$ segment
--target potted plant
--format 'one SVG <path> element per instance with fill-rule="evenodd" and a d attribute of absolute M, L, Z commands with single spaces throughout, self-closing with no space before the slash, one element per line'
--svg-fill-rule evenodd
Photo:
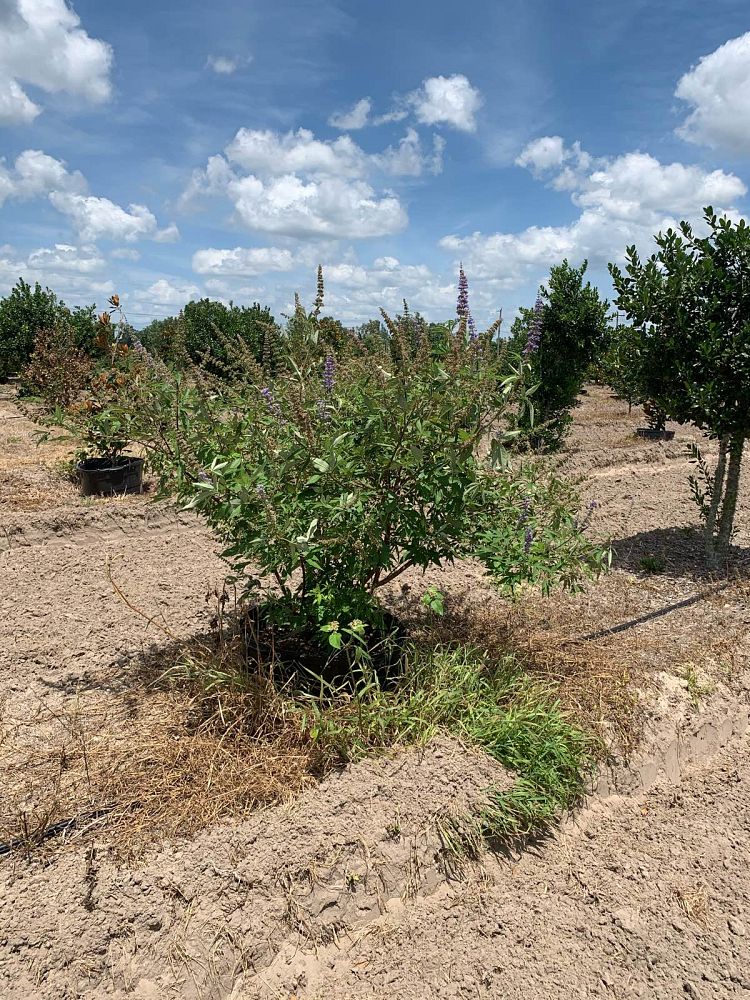
<path fill-rule="evenodd" d="M 638 436 L 652 440 L 673 440 L 675 431 L 671 430 L 667 430 L 665 426 L 667 418 L 667 413 L 653 401 L 645 400 L 642 405 L 647 420 L 648 426 L 644 428 L 637 428 L 637 432 Z"/>
<path fill-rule="evenodd" d="M 123 333 L 127 328 L 118 296 L 114 294 L 109 301 L 110 308 L 100 314 L 92 347 L 100 358 L 98 371 L 96 358 L 80 352 L 74 358 L 70 353 L 71 345 L 59 331 L 52 331 L 40 340 L 36 370 L 29 366 L 35 379 L 50 382 L 49 368 L 76 360 L 81 369 L 73 380 L 69 379 L 61 386 L 48 384 L 41 422 L 50 427 L 60 428 L 80 446 L 76 456 L 76 467 L 82 492 L 86 496 L 142 492 L 144 458 L 124 453 L 131 440 L 133 413 L 126 404 L 143 369 L 142 359 L 123 342 Z M 40 441 L 49 439 L 53 431 L 47 430 L 39 434 Z M 111 322 L 115 313 L 120 317 L 117 323 Z"/>
<path fill-rule="evenodd" d="M 126 406 L 121 405 L 131 379 L 135 373 L 128 356 L 129 352 L 124 335 L 131 329 L 124 315 L 119 296 L 114 293 L 109 300 L 109 307 L 98 317 L 99 331 L 95 343 L 101 352 L 109 356 L 110 368 L 103 371 L 90 381 L 88 396 L 68 409 L 68 420 L 83 446 L 77 456 L 76 466 L 83 495 L 107 495 L 142 492 L 144 459 L 124 452 L 130 442 L 130 427 L 132 415 Z"/>
<path fill-rule="evenodd" d="M 97 397 L 96 386 L 91 397 L 72 405 L 68 410 L 66 423 L 83 443 L 76 466 L 83 495 L 107 495 L 142 492 L 143 469 L 144 461 L 141 457 L 125 454 L 125 450 L 130 442 L 129 429 L 129 420 L 125 412 L 112 403 Z M 111 378 L 124 381 L 116 388 L 122 388 L 126 379 L 121 373 L 99 376 L 108 382 Z"/>
<path fill-rule="evenodd" d="M 103 370 L 92 379 L 84 396 L 65 407 L 59 406 L 44 419 L 44 423 L 63 430 L 80 445 L 76 458 L 76 469 L 83 495 L 106 495 L 142 492 L 144 458 L 125 453 L 130 442 L 133 416 L 125 404 L 127 395 L 134 386 L 134 371 L 122 368 Z M 40 440 L 50 439 L 51 430 L 40 435 Z"/>

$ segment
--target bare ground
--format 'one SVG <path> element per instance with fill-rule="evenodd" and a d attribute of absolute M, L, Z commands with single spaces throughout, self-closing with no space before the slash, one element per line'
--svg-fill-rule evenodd
<path fill-rule="evenodd" d="M 677 789 L 668 783 L 644 795 L 593 805 L 576 824 L 543 848 L 514 859 L 490 859 L 486 871 L 491 883 L 443 884 L 434 894 L 411 901 L 394 900 L 380 918 L 316 951 L 287 944 L 269 968 L 243 976 L 232 994 L 232 1000 L 278 997 L 359 998 L 395 997 L 422 1000 L 474 997 L 545 1000 L 591 997 L 626 998 L 726 998 L 750 996 L 750 879 L 746 868 L 750 830 L 750 757 L 746 740 L 690 774 Z"/>
<path fill-rule="evenodd" d="M 209 627 L 225 568 L 213 539 L 198 523 L 138 498 L 83 502 L 60 469 L 69 452 L 57 444 L 33 448 L 34 427 L 9 400 L 0 401 L 0 759 L 7 776 L 0 791 L 0 838 L 106 804 L 92 775 L 98 759 L 140 786 L 123 800 L 163 794 L 170 809 L 149 813 L 155 845 L 139 860 L 124 858 L 117 844 L 125 829 L 109 816 L 94 817 L 82 836 L 0 860 L 0 990 L 10 999 L 87 997 L 430 997 L 741 996 L 748 992 L 750 765 L 744 730 L 750 660 L 750 521 L 744 504 L 729 578 L 710 581 L 699 570 L 694 512 L 687 499 L 684 429 L 667 445 L 645 443 L 631 434 L 639 419 L 604 391 L 593 389 L 580 409 L 565 464 L 588 477 L 584 490 L 601 504 L 596 526 L 614 538 L 615 571 L 583 595 L 506 604 L 489 591 L 476 568 L 466 564 L 432 576 L 449 597 L 449 627 L 499 643 L 512 640 L 527 650 L 532 668 L 559 681 L 563 697 L 590 725 L 625 744 L 634 734 L 633 689 L 640 690 L 645 730 L 639 767 L 629 771 L 633 794 L 599 799 L 549 844 L 516 859 L 487 856 L 464 872 L 448 871 L 436 819 L 481 800 L 483 787 L 506 778 L 490 760 L 450 742 L 356 766 L 312 788 L 304 759 L 291 766 L 286 789 L 249 749 L 243 762 L 255 781 L 238 803 L 223 802 L 222 793 L 236 780 L 237 756 L 207 755 L 188 738 L 184 704 L 163 701 L 143 684 L 143 664 L 167 663 L 175 648 Z M 696 738 L 683 780 L 665 753 L 678 731 L 714 734 Z M 414 576 L 389 599 L 408 602 L 425 584 Z M 115 756 L 96 753 L 113 728 L 119 735 Z M 646 573 L 643 558 L 663 559 L 663 573 Z M 215 790 L 214 809 L 204 815 L 207 788 Z M 729 749 L 713 758 L 706 753 L 725 741 Z M 165 731 L 154 738 L 155 715 Z"/>

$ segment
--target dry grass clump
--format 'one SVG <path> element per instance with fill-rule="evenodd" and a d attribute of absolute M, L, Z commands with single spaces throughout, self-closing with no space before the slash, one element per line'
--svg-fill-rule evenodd
<path fill-rule="evenodd" d="M 33 475 L 14 473 L 0 473 L 0 509 L 22 512 L 30 512 L 53 509 L 65 503 L 69 503 L 77 498 L 78 494 L 69 477 L 57 471 L 42 467 L 33 470 Z"/>
<path fill-rule="evenodd" d="M 679 907 L 683 914 L 705 932 L 713 927 L 710 909 L 710 900 L 707 886 L 703 884 L 687 886 L 679 886 L 675 889 L 675 893 Z"/>
<path fill-rule="evenodd" d="M 315 754 L 304 746 L 291 722 L 275 732 L 252 736 L 220 730 L 202 715 L 201 706 L 181 691 L 156 691 L 143 688 L 95 707 L 78 703 L 58 713 L 44 708 L 34 720 L 7 724 L 0 734 L 0 770 L 11 777 L 0 786 L 0 842 L 22 851 L 54 839 L 79 837 L 106 821 L 108 834 L 122 851 L 137 850 L 152 840 L 188 835 L 229 816 L 239 817 L 258 807 L 282 801 L 314 780 Z"/>
<path fill-rule="evenodd" d="M 642 664 L 613 654 L 612 646 L 603 638 L 581 638 L 581 620 L 561 609 L 549 608 L 546 614 L 535 608 L 517 608 L 513 629 L 514 638 L 532 674 L 542 676 L 554 685 L 560 701 L 583 727 L 593 729 L 610 748 L 628 754 L 634 749 L 642 733 L 643 707 L 638 691 L 648 683 Z"/>

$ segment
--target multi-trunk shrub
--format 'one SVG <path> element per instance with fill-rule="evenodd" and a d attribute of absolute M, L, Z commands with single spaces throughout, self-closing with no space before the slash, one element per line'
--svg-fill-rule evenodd
<path fill-rule="evenodd" d="M 410 327 L 383 315 L 388 341 L 332 332 L 319 317 L 323 295 L 310 314 L 299 305 L 283 337 L 283 363 L 270 371 L 240 349 L 234 363 L 234 379 L 217 379 L 201 371 L 173 372 L 153 361 L 153 378 L 132 401 L 141 441 L 146 444 L 163 489 L 200 514 L 225 539 L 227 555 L 249 591 L 259 575 L 273 582 L 275 591 L 267 610 L 286 626 L 336 642 L 337 632 L 382 624 L 381 590 L 411 569 L 424 569 L 469 556 L 480 558 L 499 585 L 511 589 L 525 584 L 574 586 L 584 574 L 598 572 L 607 556 L 587 539 L 576 519 L 577 500 L 571 488 L 527 465 L 511 471 L 499 427 L 508 408 L 524 407 L 522 370 L 500 374 L 492 334 L 479 335 L 459 319 L 440 358 L 426 335 L 414 340 Z M 478 457 L 489 441 L 489 460 Z"/>

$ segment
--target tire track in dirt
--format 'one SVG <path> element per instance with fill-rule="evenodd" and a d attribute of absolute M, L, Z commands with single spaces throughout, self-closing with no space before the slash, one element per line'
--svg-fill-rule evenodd
<path fill-rule="evenodd" d="M 470 890 L 450 885 L 407 906 L 395 900 L 373 924 L 316 950 L 286 946 L 268 969 L 241 977 L 230 1000 L 265 1000 L 291 996 L 313 1000 L 369 1000 L 389 996 L 412 1000 L 468 998 L 522 1000 L 567 1000 L 581 998 L 729 1000 L 750 997 L 750 872 L 747 862 L 750 831 L 750 747 L 746 739 L 692 771 L 680 786 L 662 785 L 641 796 L 593 806 L 577 824 L 543 848 L 507 862 L 488 863 L 492 884 L 476 885 Z"/>

